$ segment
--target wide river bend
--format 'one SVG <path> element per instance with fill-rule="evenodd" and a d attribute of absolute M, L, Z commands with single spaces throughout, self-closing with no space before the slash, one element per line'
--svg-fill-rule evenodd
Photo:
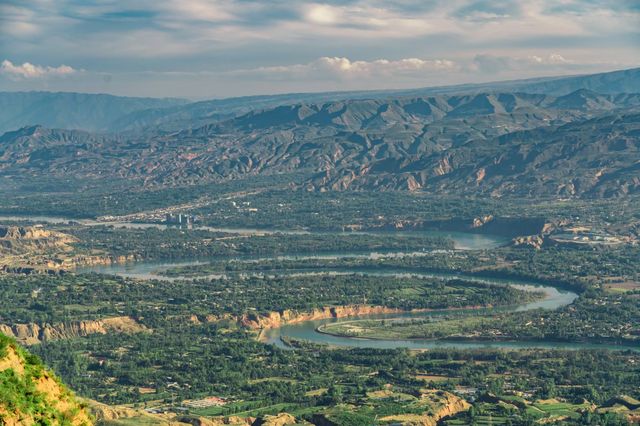
<path fill-rule="evenodd" d="M 386 349 L 402 348 L 417 349 L 446 348 L 483 348 L 488 347 L 510 349 L 536 348 L 573 349 L 631 349 L 640 350 L 640 348 L 614 345 L 549 341 L 484 341 L 480 342 L 424 339 L 408 340 L 376 340 L 337 336 L 318 332 L 319 326 L 340 321 L 354 321 L 367 319 L 435 317 L 446 315 L 465 313 L 465 311 L 444 309 L 436 311 L 373 315 L 344 318 L 306 321 L 265 330 L 262 336 L 265 342 L 284 348 L 289 348 L 283 341 L 289 338 L 335 346 Z M 545 295 L 542 300 L 513 306 L 490 309 L 470 310 L 469 312 L 509 311 L 518 312 L 536 309 L 558 309 L 571 303 L 578 297 L 576 293 L 538 282 L 491 278 L 455 273 L 433 273 L 428 271 L 373 269 L 343 269 L 337 270 L 325 269 L 298 271 L 269 271 L 268 275 L 281 274 L 362 274 L 371 275 L 458 278 L 498 285 L 508 285 L 527 291 L 542 291 Z M 163 279 L 167 280 L 209 278 L 224 278 L 224 273 L 199 276 L 167 277 L 160 273 L 164 270 L 206 262 L 206 258 L 192 262 L 169 262 L 143 261 L 126 264 L 100 265 L 77 269 L 78 273 L 95 272 L 139 279 Z M 417 234 L 441 236 L 453 239 L 455 250 L 477 250 L 497 248 L 507 243 L 508 239 L 500 236 L 459 232 L 424 231 L 394 232 L 394 234 Z M 422 252 L 396 252 L 392 253 L 338 253 L 311 255 L 307 254 L 268 257 L 256 257 L 252 259 L 307 259 L 370 258 L 396 256 L 420 256 Z M 278 233 L 289 234 L 307 234 L 311 231 L 283 231 L 252 229 L 199 227 L 195 229 L 251 235 L 261 235 Z M 141 228 L 148 227 L 167 228 L 161 224 L 145 224 L 126 222 L 108 223 L 81 219 L 80 224 L 87 226 L 112 225 L 118 227 Z M 25 216 L 0 216 L 0 221 L 27 220 L 35 222 L 58 223 L 71 221 L 65 218 Z M 346 235 L 370 234 L 377 235 L 391 233 L 384 231 L 374 232 L 322 232 Z M 246 257 L 229 258 L 229 260 L 252 260 Z"/>

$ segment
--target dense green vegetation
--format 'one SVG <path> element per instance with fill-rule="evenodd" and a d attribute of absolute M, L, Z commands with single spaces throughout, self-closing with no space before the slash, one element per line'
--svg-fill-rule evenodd
<path fill-rule="evenodd" d="M 77 181 L 49 176 L 45 177 L 30 177 L 26 179 L 18 177 L 0 187 L 0 194 L 9 201 L 0 206 L 0 213 L 8 215 L 40 215 L 71 218 L 91 218 L 104 215 L 118 215 L 188 203 L 203 198 L 211 199 L 213 205 L 216 200 L 236 193 L 239 195 L 266 187 L 282 187 L 285 181 L 277 176 L 249 179 L 222 183 L 150 189 L 143 190 L 127 180 L 111 179 L 107 182 L 103 179 Z"/>
<path fill-rule="evenodd" d="M 470 221 L 475 217 L 493 216 L 500 217 L 535 218 L 543 217 L 550 221 L 556 220 L 601 225 L 608 223 L 628 224 L 640 220 L 640 206 L 635 198 L 621 199 L 614 204 L 608 201 L 598 200 L 517 199 L 495 199 L 484 197 L 435 196 L 421 193 L 395 192 L 372 192 L 368 191 L 312 193 L 301 191 L 265 191 L 255 194 L 250 194 L 237 201 L 235 206 L 230 200 L 194 210 L 208 224 L 215 226 L 233 226 L 256 227 L 269 226 L 283 229 L 301 226 L 317 229 L 341 230 L 345 225 L 357 225 L 365 228 L 391 226 L 402 223 L 410 224 L 449 221 L 454 218 Z M 257 211 L 248 212 L 246 207 L 256 207 Z"/>
<path fill-rule="evenodd" d="M 172 322 L 174 317 L 200 316 L 229 314 L 238 316 L 250 312 L 267 313 L 284 309 L 291 309 L 303 312 L 322 307 L 358 304 L 368 304 L 408 310 L 489 305 L 506 305 L 525 300 L 533 300 L 540 295 L 512 288 L 458 280 L 365 276 L 357 274 L 330 276 L 320 275 L 235 278 L 214 280 L 174 281 L 140 281 L 97 275 L 67 275 L 62 277 L 32 276 L 19 278 L 0 275 L 0 296 L 8 302 L 0 307 L 0 322 L 7 323 L 34 322 L 40 323 L 99 318 L 108 316 L 129 315 L 153 328 Z"/>
<path fill-rule="evenodd" d="M 543 422 L 549 418 L 553 418 L 552 424 L 590 426 L 623 426 L 629 424 L 628 420 L 621 414 L 613 412 L 594 412 L 589 402 L 585 400 L 579 400 L 571 402 L 560 402 L 554 399 L 546 400 L 530 403 L 520 397 L 485 395 L 468 412 L 461 414 L 443 422 L 444 426 L 469 425 L 534 425 Z"/>
<path fill-rule="evenodd" d="M 608 279 L 638 281 L 640 277 L 640 264 L 636 261 L 640 253 L 640 246 L 626 246 L 619 247 L 575 247 L 552 247 L 542 250 L 503 248 L 491 250 L 442 253 L 438 251 L 423 253 L 419 256 L 383 257 L 374 259 L 364 258 L 312 259 L 265 259 L 253 262 L 225 261 L 213 261 L 208 265 L 202 265 L 188 268 L 193 273 L 204 273 L 216 270 L 241 272 L 279 270 L 298 270 L 324 268 L 338 269 L 373 268 L 380 270 L 391 269 L 402 269 L 408 271 L 452 271 L 490 277 L 531 279 L 573 289 L 580 292 L 605 286 Z M 177 269 L 168 273 L 177 274 L 185 271 Z"/>
<path fill-rule="evenodd" d="M 415 319 L 407 321 L 373 320 L 330 324 L 323 327 L 322 331 L 331 334 L 382 339 L 429 338 L 448 338 L 482 340 L 547 340 L 570 341 L 596 341 L 612 343 L 624 343 L 638 347 L 640 343 L 640 307 L 638 303 L 640 291 L 633 291 L 622 295 L 592 294 L 584 295 L 571 305 L 555 311 L 533 311 L 485 316 L 475 316 L 460 318 L 446 318 L 439 321 Z"/>
<path fill-rule="evenodd" d="M 315 94 L 256 97 L 198 102 L 37 93 L 0 94 L 12 107 L 0 112 L 12 129 L 35 121 L 53 127 L 84 127 L 89 132 L 31 126 L 0 135 L 0 214 L 61 216 L 67 219 L 97 218 L 101 224 L 60 223 L 47 227 L 71 235 L 16 230 L 3 233 L 0 281 L 0 329 L 27 345 L 82 395 L 106 403 L 171 410 L 189 415 L 258 416 L 285 411 L 315 424 L 360 425 L 427 423 L 426 416 L 437 416 L 440 425 L 624 425 L 630 412 L 640 418 L 640 184 L 638 180 L 640 96 L 626 92 L 637 86 L 638 69 L 606 75 L 478 86 L 473 94 L 422 91 L 358 94 Z M 267 345 L 267 328 L 315 316 L 339 317 L 321 331 L 351 337 L 383 339 L 423 339 L 491 341 L 604 344 L 598 350 L 484 349 L 381 350 L 328 347 L 283 335 L 279 345 Z M 83 406 L 62 413 L 35 384 L 50 375 L 39 359 L 0 334 L 0 425 L 17 412 L 40 424 L 71 424 Z M 167 262 L 150 280 L 83 272 L 74 267 L 124 260 Z M 545 294 L 497 284 L 532 281 L 561 289 L 558 309 L 516 311 L 516 307 L 545 298 Z M 194 217 L 196 229 L 117 227 L 120 221 L 161 225 L 170 213 Z M 463 252 L 451 238 L 421 231 L 463 231 L 489 242 Z M 204 407 L 186 405 L 185 399 L 221 396 L 227 404 Z M 384 317 L 342 318 L 372 308 L 393 313 Z M 202 225 L 219 228 L 257 228 L 263 233 L 198 229 Z M 63 400 L 72 394 L 51 376 Z M 448 310 L 419 316 L 399 311 Z M 443 400 L 452 416 L 439 419 Z M 99 130 L 129 130 L 123 134 L 90 133 Z"/>
<path fill-rule="evenodd" d="M 134 255 L 144 260 L 161 259 L 184 259 L 241 256 L 249 255 L 260 256 L 296 255 L 304 254 L 357 252 L 368 253 L 374 251 L 416 251 L 453 248 L 453 242 L 445 237 L 430 235 L 371 235 L 350 233 L 338 234 L 317 234 L 299 235 L 283 233 L 260 235 L 246 235 L 230 232 L 212 232 L 205 230 L 184 230 L 176 228 L 160 229 L 152 228 L 138 229 L 94 226 L 67 229 L 70 233 L 78 237 L 81 241 L 76 247 L 80 250 L 101 250 L 114 255 Z"/>
<path fill-rule="evenodd" d="M 299 344 L 297 351 L 285 351 L 252 341 L 243 331 L 219 325 L 198 325 L 176 324 L 152 334 L 109 336 L 93 336 L 73 341 L 53 342 L 37 347 L 38 352 L 78 389 L 83 393 L 108 402 L 121 402 L 164 399 L 168 401 L 200 395 L 211 394 L 229 396 L 249 402 L 256 408 L 286 402 L 302 409 L 312 407 L 319 409 L 339 403 L 360 404 L 365 392 L 383 389 L 388 383 L 410 394 L 425 386 L 447 390 L 473 388 L 473 394 L 520 391 L 529 394 L 529 398 L 559 397 L 574 400 L 585 398 L 599 404 L 618 394 L 625 393 L 636 396 L 640 377 L 634 365 L 640 360 L 638 354 L 630 352 L 582 351 L 476 351 L 436 350 L 417 354 L 401 350 L 374 350 L 370 349 L 330 350 Z M 424 374 L 444 376 L 446 381 L 429 382 L 415 377 Z M 157 393 L 140 395 L 138 387 L 152 387 Z M 234 405 L 218 414 L 234 414 Z M 315 393 L 320 389 L 335 389 L 331 391 Z"/>
<path fill-rule="evenodd" d="M 404 192 L 375 192 L 371 191 L 314 193 L 287 190 L 278 175 L 268 177 L 194 186 L 140 191 L 130 186 L 119 189 L 120 183 L 102 183 L 95 188 L 87 189 L 80 184 L 60 181 L 54 178 L 25 180 L 13 188 L 0 188 L 0 192 L 7 201 L 0 206 L 0 214 L 15 215 L 35 214 L 77 218 L 124 214 L 151 210 L 174 205 L 184 205 L 184 211 L 198 215 L 202 224 L 220 227 L 240 227 L 294 229 L 304 228 L 342 231 L 346 226 L 395 228 L 396 224 L 404 224 L 410 229 L 412 224 L 442 226 L 441 222 L 456 219 L 470 224 L 473 218 L 491 215 L 497 217 L 534 218 L 544 217 L 547 221 L 573 223 L 636 233 L 640 232 L 637 223 L 640 219 L 640 203 L 636 197 L 623 198 L 613 203 L 607 200 L 553 199 L 542 198 L 534 201 L 522 198 L 498 199 L 471 196 L 465 197 Z M 203 205 L 189 207 L 196 200 L 203 201 Z M 30 193 L 36 189 L 43 189 L 44 193 Z"/>
<path fill-rule="evenodd" d="M 541 249 L 507 246 L 489 250 L 453 251 L 450 239 L 410 232 L 364 234 L 341 232 L 345 225 L 358 224 L 387 232 L 395 223 L 444 228 L 461 226 L 471 220 L 447 219 L 446 209 L 466 218 L 498 213 L 504 216 L 526 212 L 531 220 L 523 223 L 521 231 L 541 222 L 537 213 L 568 221 L 595 222 L 610 218 L 610 227 L 634 233 L 635 207 L 617 213 L 602 202 L 589 206 L 578 201 L 521 205 L 483 200 L 471 203 L 444 198 L 438 200 L 418 194 L 387 193 L 372 205 L 372 193 L 320 194 L 292 193 L 286 201 L 284 193 L 268 192 L 249 196 L 233 205 L 228 199 L 197 211 L 203 223 L 225 226 L 315 228 L 341 231 L 337 233 L 243 235 L 194 229 L 134 229 L 105 226 L 90 227 L 62 224 L 52 228 L 78 237 L 73 254 L 171 261 L 200 260 L 204 263 L 175 267 L 158 272 L 169 280 L 140 280 L 96 274 L 70 272 L 59 275 L 0 275 L 0 323 L 65 325 L 68 333 L 31 347 L 80 394 L 103 402 L 175 407 L 184 399 L 218 395 L 231 400 L 224 406 L 190 410 L 191 414 L 255 416 L 286 411 L 309 421 L 318 415 L 347 424 L 372 424 L 386 416 L 421 414 L 430 409 L 420 395 L 424 389 L 452 392 L 473 403 L 473 410 L 447 419 L 448 424 L 497 424 L 528 425 L 542 418 L 565 416 L 565 424 L 624 424 L 618 415 L 592 410 L 591 402 L 605 408 L 610 398 L 624 394 L 639 398 L 638 351 L 473 350 L 439 349 L 422 352 L 364 349 L 332 349 L 300 341 L 286 341 L 296 350 L 284 350 L 257 341 L 258 332 L 237 321 L 288 309 L 303 312 L 322 307 L 366 304 L 406 310 L 456 308 L 478 305 L 508 306 L 532 300 L 541 295 L 476 281 L 483 277 L 542 282 L 579 293 L 580 297 L 572 304 L 554 311 L 459 313 L 439 317 L 439 321 L 377 321 L 365 323 L 378 338 L 455 338 L 563 341 L 636 345 L 640 320 L 637 283 L 640 278 L 639 246 L 545 246 Z M 110 318 L 129 316 L 140 328 L 83 334 L 72 327 L 78 321 Z M 314 254 L 364 254 L 372 252 L 421 252 L 413 256 L 307 258 Z M 420 272 L 455 272 L 460 278 L 420 278 Z M 539 402 L 554 397 L 557 402 Z"/>

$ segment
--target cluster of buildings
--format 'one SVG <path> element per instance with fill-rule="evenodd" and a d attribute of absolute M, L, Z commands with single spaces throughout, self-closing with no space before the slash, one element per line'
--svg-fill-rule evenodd
<path fill-rule="evenodd" d="M 168 225 L 185 226 L 189 227 L 198 221 L 197 216 L 193 215 L 185 214 L 181 213 L 173 214 L 168 213 L 165 217 L 165 223 Z"/>
<path fill-rule="evenodd" d="M 215 396 L 210 396 L 202 399 L 185 401 L 183 403 L 184 406 L 190 408 L 205 408 L 213 406 L 221 406 L 226 404 L 227 400 L 223 398 Z"/>
<path fill-rule="evenodd" d="M 620 244 L 625 242 L 624 238 L 612 235 L 602 232 L 593 231 L 589 230 L 590 231 L 568 232 L 562 232 L 551 235 L 551 239 L 559 243 L 591 244 L 611 245 Z"/>

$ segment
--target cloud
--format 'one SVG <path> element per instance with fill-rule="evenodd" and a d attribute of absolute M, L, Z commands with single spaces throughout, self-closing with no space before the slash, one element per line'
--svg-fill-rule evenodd
<path fill-rule="evenodd" d="M 497 56 L 489 54 L 480 54 L 475 56 L 470 66 L 470 70 L 493 74 L 508 71 L 528 71 L 534 68 L 541 69 L 545 69 L 549 71 L 557 71 L 567 69 L 573 69 L 577 67 L 588 67 L 596 64 L 591 64 L 577 63 L 576 61 L 568 59 L 557 53 L 553 53 L 545 56 L 532 55 L 524 57 Z"/>
<path fill-rule="evenodd" d="M 372 61 L 352 61 L 344 57 L 322 57 L 310 64 L 312 68 L 337 74 L 354 77 L 358 77 L 364 75 L 380 75 L 407 74 L 448 70 L 452 70 L 457 67 L 454 62 L 445 59 L 427 60 L 416 58 L 410 58 L 395 60 L 380 59 Z"/>
<path fill-rule="evenodd" d="M 321 57 L 313 61 L 305 64 L 295 64 L 282 66 L 266 67 L 234 71 L 230 73 L 242 77 L 262 77 L 272 79 L 291 79 L 289 78 L 322 80 L 329 79 L 362 79 L 382 77 L 422 77 L 428 73 L 440 73 L 458 70 L 459 66 L 455 62 L 445 59 L 438 59 L 430 60 L 415 58 L 408 58 L 396 60 L 380 59 L 370 61 L 354 60 L 344 57 Z"/>
<path fill-rule="evenodd" d="M 302 0 L 295 2 L 284 0 L 153 0 L 0 0 L 0 61 L 6 57 L 20 63 L 27 59 L 36 64 L 79 63 L 88 70 L 73 78 L 47 78 L 69 74 L 51 67 L 10 63 L 0 69 L 3 87 L 91 90 L 109 91 L 100 73 L 112 73 L 115 82 L 128 81 L 132 91 L 137 93 L 142 84 L 159 94 L 180 94 L 181 88 L 192 84 L 192 78 L 202 79 L 201 86 L 217 96 L 282 91 L 390 87 L 460 83 L 499 78 L 516 78 L 566 74 L 637 66 L 640 60 L 639 44 L 640 0 Z M 138 80 L 142 72 L 153 72 Z"/>
<path fill-rule="evenodd" d="M 481 22 L 482 21 L 490 21 L 520 17 L 522 12 L 520 5 L 517 1 L 476 0 L 469 3 L 454 12 L 452 16 L 471 21 Z"/>
<path fill-rule="evenodd" d="M 313 23 L 324 25 L 331 25 L 336 23 L 342 20 L 342 12 L 341 8 L 336 7 L 324 4 L 311 4 L 305 12 L 305 16 L 307 20 Z"/>
<path fill-rule="evenodd" d="M 380 55 L 441 55 L 443 51 L 467 52 L 497 45 L 519 48 L 528 42 L 540 47 L 539 37 L 553 38 L 554 47 L 562 47 L 563 40 L 581 40 L 588 47 L 587 36 L 597 36 L 602 41 L 610 34 L 620 34 L 637 33 L 638 13 L 637 0 L 462 0 L 302 0 L 297 2 L 245 0 L 132 0 L 125 4 L 112 0 L 32 0 L 28 2 L 5 0 L 7 6 L 0 0 L 0 44 L 12 47 L 4 55 L 15 55 L 18 48 L 29 49 L 28 55 L 45 53 L 51 48 L 74 55 L 96 56 L 97 51 L 103 58 L 136 57 L 168 58 L 190 55 L 201 64 L 203 55 L 213 58 L 217 52 L 225 51 L 232 55 L 240 48 L 246 48 L 242 61 L 248 62 L 247 56 L 256 53 L 264 58 L 263 46 L 269 44 L 299 52 L 317 48 L 316 55 L 347 55 L 362 54 L 362 44 L 371 49 L 374 44 L 380 46 Z M 308 55 L 292 55 L 284 61 L 308 60 Z M 449 40 L 447 47 L 439 42 L 445 38 Z M 25 45 L 18 45 L 15 40 L 25 40 Z M 575 10 L 588 11 L 577 16 Z M 326 46 L 344 46 L 332 50 Z M 253 47 L 260 43 L 259 52 Z"/>
<path fill-rule="evenodd" d="M 570 64 L 574 64 L 575 62 L 571 60 L 566 59 L 560 54 L 555 53 L 549 55 L 545 58 L 534 55 L 527 57 L 527 61 L 537 64 L 563 65 Z"/>
<path fill-rule="evenodd" d="M 0 1 L 0 35 L 4 34 L 16 37 L 29 36 L 37 34 L 39 31 L 38 26 L 33 23 L 35 13 L 27 8 L 25 7 L 20 7 L 9 4 L 2 4 Z"/>
<path fill-rule="evenodd" d="M 549 2 L 547 5 L 547 13 L 553 14 L 562 13 L 567 13 L 577 15 L 587 15 L 602 10 L 629 13 L 640 12 L 640 3 L 636 0 L 565 0 L 561 2 Z"/>
<path fill-rule="evenodd" d="M 79 71 L 67 65 L 61 65 L 57 67 L 35 65 L 28 62 L 26 62 L 21 65 L 14 65 L 10 60 L 4 60 L 0 65 L 0 74 L 8 76 L 11 79 L 19 80 L 26 79 L 39 79 L 51 77 L 61 77 L 70 75 Z"/>
<path fill-rule="evenodd" d="M 227 22 L 235 19 L 235 8 L 232 2 L 223 2 L 207 0 L 166 0 L 157 3 L 157 8 L 161 11 L 165 13 L 165 18 L 169 17 L 196 21 L 219 22 Z"/>

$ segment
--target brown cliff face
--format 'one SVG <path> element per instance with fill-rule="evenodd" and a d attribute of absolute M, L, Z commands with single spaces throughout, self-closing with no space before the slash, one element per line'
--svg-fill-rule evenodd
<path fill-rule="evenodd" d="M 125 424 L 141 424 L 159 426 L 251 426 L 255 424 L 257 418 L 251 417 L 239 417 L 235 416 L 225 417 L 205 417 L 189 414 L 178 414 L 170 413 L 157 414 L 149 413 L 141 409 L 137 409 L 126 406 L 111 406 L 91 400 L 84 400 L 92 414 L 95 418 L 98 424 Z"/>
<path fill-rule="evenodd" d="M 111 406 L 87 399 L 86 401 L 92 414 L 98 422 L 110 421 L 120 419 L 136 417 L 142 414 L 138 411 L 127 407 Z"/>
<path fill-rule="evenodd" d="M 538 250 L 542 248 L 546 241 L 544 237 L 540 235 L 534 235 L 530 236 L 524 236 L 513 238 L 512 242 L 514 246 L 529 246 L 534 248 Z"/>
<path fill-rule="evenodd" d="M 493 215 L 486 215 L 488 216 L 474 218 L 472 222 L 471 228 L 479 228 L 493 221 L 494 219 Z"/>
<path fill-rule="evenodd" d="M 18 240 L 36 240 L 47 239 L 54 240 L 60 243 L 76 242 L 78 240 L 69 235 L 59 232 L 46 230 L 41 226 L 31 226 L 27 227 L 11 226 L 0 226 L 0 239 L 17 241 Z"/>
<path fill-rule="evenodd" d="M 27 255 L 18 258 L 18 265 L 4 265 L 0 264 L 0 272 L 26 275 L 37 274 L 60 275 L 79 267 L 99 266 L 100 265 L 107 266 L 115 264 L 122 264 L 142 260 L 135 255 L 107 256 L 89 256 L 83 255 L 68 257 L 63 254 L 58 254 L 51 258 L 45 255 L 34 254 L 33 256 Z"/>
<path fill-rule="evenodd" d="M 385 422 L 390 422 L 406 426 L 436 426 L 440 420 L 469 409 L 472 406 L 464 400 L 448 392 L 432 390 L 425 390 L 421 396 L 421 402 L 426 404 L 430 407 L 429 411 L 422 414 L 418 414 L 396 415 L 384 417 L 381 420 Z"/>
<path fill-rule="evenodd" d="M 78 337 L 84 337 L 93 334 L 106 334 L 110 332 L 121 333 L 130 333 L 148 331 L 148 329 L 134 320 L 133 318 L 124 316 L 125 317 L 115 317 L 98 320 L 92 320 L 78 321 L 67 323 L 45 324 L 27 323 L 29 324 L 16 324 L 12 325 L 0 324 L 0 333 L 4 334 L 15 339 L 20 343 L 26 345 L 38 344 L 44 341 L 64 339 Z"/>
<path fill-rule="evenodd" d="M 434 174 L 437 176 L 442 176 L 447 174 L 454 170 L 453 169 L 453 168 L 450 164 L 449 159 L 445 157 L 438 161 L 437 165 L 434 169 Z"/>
<path fill-rule="evenodd" d="M 309 312 L 301 312 L 290 310 L 285 310 L 278 312 L 271 312 L 265 315 L 255 314 L 245 314 L 239 320 L 240 324 L 251 329 L 258 329 L 275 328 L 287 324 L 297 323 L 312 320 L 316 320 L 334 318 L 343 318 L 353 316 L 392 313 L 399 313 L 401 310 L 378 306 L 356 305 L 349 305 L 345 306 L 316 308 Z"/>
<path fill-rule="evenodd" d="M 107 266 L 114 264 L 121 264 L 141 260 L 138 256 L 131 254 L 132 255 L 109 256 L 77 256 L 67 259 L 62 262 L 62 267 L 65 268 L 70 269 L 78 267 L 95 266 L 102 265 Z"/>
<path fill-rule="evenodd" d="M 158 426 L 221 426 L 222 423 L 211 421 L 205 418 L 193 416 L 185 417 L 177 416 L 173 414 L 152 414 L 140 409 L 136 409 L 124 406 L 111 406 L 91 400 L 85 400 L 98 425 L 113 424 L 140 424 Z"/>
<path fill-rule="evenodd" d="M 433 424 L 434 426 L 442 419 L 446 417 L 452 416 L 459 413 L 463 411 L 467 411 L 471 406 L 467 401 L 447 392 L 444 392 L 444 398 L 443 405 L 438 409 L 436 411 L 432 417 Z"/>
<path fill-rule="evenodd" d="M 20 227 L 16 226 L 0 226 L 0 252 L 12 254 L 19 254 L 31 251 L 56 250 L 68 251 L 70 248 L 69 244 L 79 241 L 77 239 L 69 235 L 59 232 L 46 230 L 41 226 Z"/>
<path fill-rule="evenodd" d="M 0 267 L 0 272 L 19 274 L 60 274 L 80 266 L 109 265 L 116 263 L 124 263 L 139 260 L 136 255 L 124 255 L 116 256 L 105 254 L 80 254 L 74 250 L 73 244 L 78 242 L 78 239 L 70 235 L 60 232 L 48 230 L 39 225 L 26 227 L 10 226 L 0 226 Z"/>
<path fill-rule="evenodd" d="M 296 418 L 290 414 L 286 413 L 280 413 L 276 415 L 267 415 L 262 418 L 256 420 L 251 426 L 280 426 L 293 425 L 297 424 Z"/>

